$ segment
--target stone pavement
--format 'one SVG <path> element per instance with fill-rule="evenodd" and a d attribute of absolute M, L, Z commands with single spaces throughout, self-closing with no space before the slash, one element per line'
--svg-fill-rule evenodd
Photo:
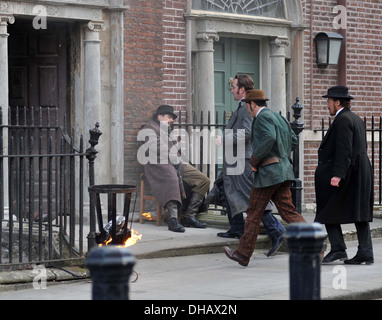
<path fill-rule="evenodd" d="M 145 224 L 133 223 L 132 228 L 142 234 L 142 239 L 129 249 L 137 260 L 131 280 L 130 289 L 130 300 L 257 300 L 289 300 L 289 255 L 285 252 L 279 252 L 275 256 L 267 258 L 264 253 L 268 251 L 270 243 L 266 236 L 260 236 L 257 247 L 248 267 L 242 267 L 225 257 L 221 247 L 228 245 L 232 247 L 238 244 L 238 240 L 217 238 L 216 233 L 222 230 L 218 225 L 204 229 L 187 228 L 185 233 L 170 233 L 165 225 L 159 227 L 150 222 Z M 375 219 L 372 224 L 375 261 L 373 265 L 348 266 L 341 263 L 321 266 L 321 299 L 382 299 L 382 219 Z M 77 281 L 58 281 L 77 278 L 72 275 L 86 276 L 86 270 L 67 268 L 74 274 L 58 269 L 49 269 L 47 274 L 52 275 L 46 290 L 35 290 L 31 281 L 36 275 L 29 271 L 0 272 L 0 300 L 27 299 L 52 300 L 91 300 L 91 279 Z M 354 241 L 354 225 L 343 225 L 347 241 L 349 259 L 355 254 L 357 249 L 357 241 Z M 9 285 L 10 280 L 19 278 L 24 278 Z M 313 220 L 313 216 L 305 215 L 309 223 Z M 220 227 L 226 227 L 223 223 Z"/>

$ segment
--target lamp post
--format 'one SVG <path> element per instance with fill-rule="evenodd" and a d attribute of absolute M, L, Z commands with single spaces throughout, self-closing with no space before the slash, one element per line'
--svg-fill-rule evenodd
<path fill-rule="evenodd" d="M 298 143 L 293 153 L 293 169 L 295 178 L 292 184 L 291 189 L 293 202 L 296 208 L 296 211 L 300 214 L 302 214 L 302 182 L 300 179 L 300 169 L 299 171 L 300 163 L 300 135 L 304 128 L 304 124 L 299 121 L 303 107 L 300 103 L 300 100 L 297 96 L 296 103 L 291 107 L 294 111 L 293 116 L 295 119 L 291 124 L 292 129 L 296 135 L 298 140 Z"/>
<path fill-rule="evenodd" d="M 103 134 L 99 129 L 99 123 L 97 122 L 94 129 L 89 130 L 90 138 L 89 142 L 91 147 L 86 150 L 86 157 L 89 162 L 89 185 L 94 185 L 94 161 L 98 152 L 95 147 L 98 143 L 99 137 Z M 96 245 L 95 238 L 96 238 L 95 225 L 96 227 L 95 212 L 95 196 L 93 193 L 89 193 L 89 199 L 90 203 L 89 212 L 90 217 L 89 221 L 90 227 L 90 231 L 87 237 L 88 239 L 88 250 L 89 250 Z"/>
<path fill-rule="evenodd" d="M 325 68 L 329 65 L 338 65 L 341 48 L 343 39 L 342 35 L 336 33 L 332 33 L 320 32 L 315 36 L 314 40 L 316 47 L 316 61 L 319 68 Z"/>

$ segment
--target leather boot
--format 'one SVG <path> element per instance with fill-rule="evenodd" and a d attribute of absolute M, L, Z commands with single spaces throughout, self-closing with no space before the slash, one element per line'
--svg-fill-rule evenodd
<path fill-rule="evenodd" d="M 205 197 L 195 192 L 193 193 L 192 193 L 190 201 L 183 218 L 182 219 L 182 224 L 186 227 L 204 228 L 208 227 L 206 223 L 201 222 L 195 218 L 196 214 L 198 211 L 199 207 L 202 203 L 204 198 Z"/>
<path fill-rule="evenodd" d="M 180 224 L 179 224 L 177 219 L 178 213 L 178 205 L 176 201 L 169 201 L 165 206 L 165 210 L 166 210 L 169 216 L 168 223 L 168 228 L 170 231 L 177 232 L 185 232 L 185 231 L 184 227 Z"/>
<path fill-rule="evenodd" d="M 168 228 L 170 231 L 183 233 L 184 231 L 185 233 L 185 228 L 180 224 L 178 222 L 176 218 L 170 218 L 168 221 Z"/>

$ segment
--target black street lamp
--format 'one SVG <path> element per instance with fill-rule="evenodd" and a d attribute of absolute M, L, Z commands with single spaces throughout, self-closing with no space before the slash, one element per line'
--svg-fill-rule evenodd
<path fill-rule="evenodd" d="M 338 65 L 339 58 L 343 39 L 342 35 L 336 33 L 332 33 L 320 32 L 315 36 L 314 41 L 316 46 L 316 50 L 317 64 L 319 68 L 325 68 L 329 65 Z"/>

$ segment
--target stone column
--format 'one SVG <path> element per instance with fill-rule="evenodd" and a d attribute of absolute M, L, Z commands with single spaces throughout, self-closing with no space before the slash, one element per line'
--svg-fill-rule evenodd
<path fill-rule="evenodd" d="M 100 129 L 102 132 L 104 127 L 109 126 L 109 124 L 103 124 L 101 120 L 101 106 L 102 102 L 101 97 L 101 52 L 100 47 L 101 41 L 99 35 L 99 31 L 106 30 L 103 22 L 90 21 L 86 26 L 85 30 L 84 51 L 84 103 L 84 132 L 87 133 L 89 129 L 93 128 L 96 122 L 100 122 Z M 107 164 L 108 155 L 105 154 L 105 150 L 102 151 L 102 141 L 100 141 L 99 154 L 95 162 L 96 184 L 105 183 L 105 175 L 107 175 L 109 166 Z"/>
<path fill-rule="evenodd" d="M 199 64 L 198 69 L 198 76 L 196 80 L 198 84 L 198 111 L 205 111 L 203 112 L 211 111 L 212 115 L 214 114 L 214 53 L 213 42 L 219 40 L 219 37 L 216 32 L 199 32 L 196 37 L 199 41 L 198 60 Z"/>
<path fill-rule="evenodd" d="M 214 109 L 215 109 L 214 86 L 214 49 L 213 45 L 214 41 L 218 41 L 219 37 L 217 33 L 212 31 L 207 32 L 199 32 L 197 35 L 199 45 L 198 56 L 198 73 L 195 81 L 197 84 L 197 102 L 196 109 L 198 116 L 202 110 L 205 115 L 203 121 L 207 122 L 207 113 L 210 112 L 211 119 L 211 123 L 215 123 L 215 114 Z M 212 168 L 215 164 L 216 159 L 215 150 L 215 143 L 214 145 L 215 137 L 214 132 L 210 132 L 207 130 L 203 130 L 203 163 L 200 169 L 206 173 L 207 169 L 207 164 L 210 164 Z M 197 150 L 198 153 L 200 149 L 200 134 L 195 134 L 195 139 L 190 139 L 195 144 L 193 150 Z M 215 180 L 214 175 L 210 176 L 211 181 Z M 195 155 L 198 160 L 200 155 Z"/>
<path fill-rule="evenodd" d="M 111 143 L 110 148 L 110 153 L 112 154 L 111 177 L 111 183 L 116 184 L 121 184 L 124 180 L 124 143 L 121 142 L 124 141 L 124 59 L 123 50 L 124 46 L 123 33 L 124 26 L 123 13 L 123 9 L 118 8 L 110 12 L 110 37 L 111 45 L 110 69 L 111 75 L 110 79 L 111 83 L 110 102 L 110 120 L 110 139 Z"/>
<path fill-rule="evenodd" d="M 9 34 L 7 33 L 7 29 L 8 23 L 13 24 L 15 20 L 12 15 L 2 14 L 0 12 L 0 62 L 1 60 L 0 67 L 0 105 L 3 111 L 3 123 L 7 125 L 8 119 L 9 94 L 8 73 L 8 38 Z"/>
<path fill-rule="evenodd" d="M 104 30 L 104 25 L 101 23 L 90 21 L 85 29 L 85 38 L 84 42 L 85 46 L 84 92 L 84 104 L 85 108 L 84 113 L 85 124 L 86 126 L 85 131 L 94 126 L 95 122 L 100 122 L 101 110 L 101 60 L 100 45 L 101 41 L 99 37 L 99 31 Z"/>
<path fill-rule="evenodd" d="M 272 111 L 281 112 L 285 117 L 287 108 L 286 103 L 286 82 L 285 59 L 286 55 L 285 52 L 285 47 L 290 46 L 290 41 L 286 38 L 278 37 L 271 41 L 271 95 L 270 99 L 271 107 Z"/>
<path fill-rule="evenodd" d="M 7 29 L 8 23 L 13 24 L 15 20 L 14 15 L 2 14 L 0 12 L 0 107 L 2 107 L 3 119 L 3 124 L 7 126 L 8 122 L 9 94 L 8 71 L 8 35 Z M 8 182 L 8 161 L 4 161 L 3 166 L 3 170 L 4 174 L 3 179 L 4 195 L 4 199 L 1 199 L 0 201 L 3 201 L 2 205 L 4 209 L 4 213 L 6 216 L 9 212 Z M 6 128 L 3 132 L 3 154 L 8 154 L 8 132 Z M 1 220 L 4 217 L 0 217 Z"/>

